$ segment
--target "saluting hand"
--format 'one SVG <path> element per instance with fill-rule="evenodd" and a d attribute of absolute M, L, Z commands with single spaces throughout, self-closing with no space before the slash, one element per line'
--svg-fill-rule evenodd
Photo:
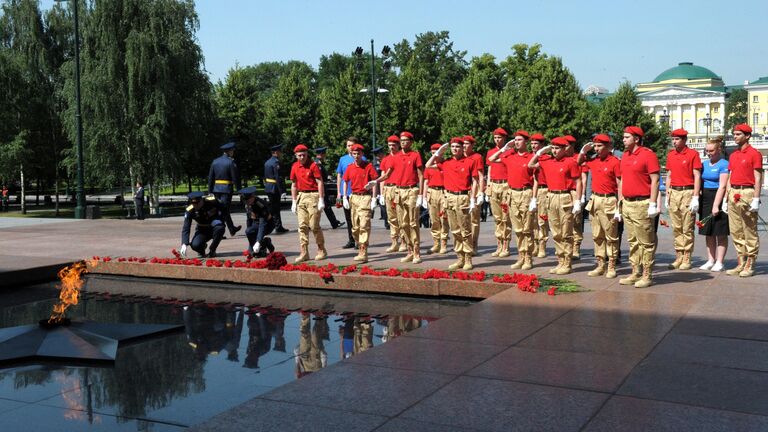
<path fill-rule="evenodd" d="M 536 156 L 540 157 L 546 152 L 550 150 L 552 146 L 550 145 L 548 145 L 541 148 L 536 152 Z"/>

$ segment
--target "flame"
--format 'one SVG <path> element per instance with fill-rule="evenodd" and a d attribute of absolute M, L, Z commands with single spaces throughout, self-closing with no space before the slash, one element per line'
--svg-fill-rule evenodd
<path fill-rule="evenodd" d="M 84 283 L 82 275 L 87 272 L 87 266 L 84 261 L 80 261 L 62 269 L 58 272 L 58 276 L 61 282 L 60 295 L 60 299 L 58 303 L 54 305 L 52 314 L 49 319 L 49 323 L 56 323 L 61 322 L 64 318 L 66 309 L 73 305 L 78 304 L 79 293 Z"/>

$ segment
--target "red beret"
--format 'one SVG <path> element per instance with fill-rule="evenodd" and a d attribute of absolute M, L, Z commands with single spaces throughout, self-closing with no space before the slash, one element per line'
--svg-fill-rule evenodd
<path fill-rule="evenodd" d="M 462 138 L 463 141 L 467 141 L 473 143 L 474 145 L 475 141 L 474 137 L 470 135 L 467 135 Z"/>
<path fill-rule="evenodd" d="M 534 133 L 530 138 L 531 141 L 539 141 L 544 142 L 546 141 L 546 137 L 543 135 L 539 133 Z"/>
<path fill-rule="evenodd" d="M 407 131 L 402 131 L 404 132 L 401 132 L 400 136 L 401 140 L 403 138 L 413 139 L 413 134 Z"/>
<path fill-rule="evenodd" d="M 456 143 L 463 144 L 463 138 L 459 137 L 452 137 L 450 140 L 450 144 Z"/>
<path fill-rule="evenodd" d="M 294 149 L 294 153 L 305 152 L 309 151 L 308 150 L 308 148 L 306 145 L 302 144 L 298 144 Z"/>
<path fill-rule="evenodd" d="M 644 135 L 643 129 L 637 126 L 627 126 L 624 130 L 625 133 L 628 133 L 642 138 Z"/>
<path fill-rule="evenodd" d="M 514 135 L 515 136 L 522 136 L 526 139 L 530 139 L 530 135 L 527 131 L 523 130 L 517 130 Z"/>
<path fill-rule="evenodd" d="M 391 142 L 399 143 L 399 137 L 396 135 L 392 135 L 388 137 L 387 141 L 388 143 Z"/>
<path fill-rule="evenodd" d="M 752 129 L 748 124 L 744 123 L 734 126 L 733 131 L 740 131 L 744 133 L 745 134 L 752 134 Z"/>
<path fill-rule="evenodd" d="M 364 151 L 364 146 L 358 143 L 356 143 L 352 145 L 351 150 L 354 151 L 358 150 L 360 151 Z"/>
<path fill-rule="evenodd" d="M 497 128 L 493 131 L 493 135 L 497 135 L 506 136 L 508 135 L 507 131 L 502 128 Z"/>
<path fill-rule="evenodd" d="M 563 137 L 555 137 L 549 142 L 553 145 L 558 146 L 568 146 L 569 142 Z"/>
<path fill-rule="evenodd" d="M 592 142 L 610 144 L 611 142 L 611 138 L 606 134 L 597 134 L 592 138 Z"/>
<path fill-rule="evenodd" d="M 574 143 L 577 141 L 576 138 L 571 135 L 566 135 L 562 137 L 569 143 Z"/>
<path fill-rule="evenodd" d="M 688 133 L 685 129 L 679 128 L 680 129 L 676 129 L 671 132 L 670 136 L 675 137 L 687 138 Z"/>
<path fill-rule="evenodd" d="M 430 149 L 432 150 L 436 150 L 443 146 L 439 143 L 435 143 L 431 145 Z"/>

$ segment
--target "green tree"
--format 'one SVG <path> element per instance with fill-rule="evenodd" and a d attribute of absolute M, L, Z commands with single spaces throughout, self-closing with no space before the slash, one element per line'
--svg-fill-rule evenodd
<path fill-rule="evenodd" d="M 271 142 L 292 146 L 298 143 L 304 143 L 310 145 L 314 142 L 313 137 L 317 106 L 316 75 L 310 66 L 304 63 L 296 63 L 288 66 L 288 71 L 279 78 L 275 88 L 265 101 L 264 114 L 264 121 L 266 130 Z"/>
<path fill-rule="evenodd" d="M 346 153 L 344 144 L 347 137 L 353 135 L 359 137 L 362 141 L 364 136 L 370 136 L 370 120 L 369 113 L 370 99 L 358 91 L 364 86 L 359 77 L 354 70 L 354 66 L 350 64 L 326 87 L 321 90 L 319 99 L 318 116 L 315 138 L 317 144 L 329 147 L 328 154 L 331 159 L 338 157 Z"/>
<path fill-rule="evenodd" d="M 535 63 L 539 60 L 548 58 L 541 51 L 541 45 L 537 44 L 530 46 L 523 44 L 516 44 L 511 47 L 513 53 L 504 60 L 500 65 L 503 75 L 503 87 L 500 97 L 499 104 L 500 114 L 499 125 L 504 125 L 508 128 L 517 128 L 521 121 L 518 114 L 523 106 L 520 102 L 524 92 L 529 86 L 531 78 L 530 73 Z"/>
<path fill-rule="evenodd" d="M 467 75 L 464 79 L 456 88 L 453 94 L 445 105 L 442 114 L 442 135 L 443 141 L 452 136 L 467 134 L 475 136 L 479 141 L 490 138 L 491 132 L 499 123 L 500 114 L 499 110 L 500 94 L 502 84 L 501 69 L 495 62 L 495 58 L 488 53 L 481 56 L 473 58 Z"/>
<path fill-rule="evenodd" d="M 738 88 L 733 90 L 727 97 L 725 105 L 725 122 L 723 130 L 727 134 L 735 125 L 748 122 L 748 91 L 742 88 Z"/>

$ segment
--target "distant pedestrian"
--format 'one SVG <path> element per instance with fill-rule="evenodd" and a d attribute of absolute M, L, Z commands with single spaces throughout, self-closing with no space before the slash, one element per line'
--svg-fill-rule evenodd
<path fill-rule="evenodd" d="M 264 180 L 265 192 L 268 198 L 270 206 L 270 211 L 275 222 L 276 227 L 275 231 L 278 233 L 284 233 L 290 231 L 283 226 L 280 213 L 281 209 L 281 200 L 282 196 L 285 192 L 285 186 L 282 178 L 280 174 L 280 164 L 279 159 L 282 154 L 282 145 L 270 146 L 271 156 L 264 164 Z"/>
<path fill-rule="evenodd" d="M 6 185 L 4 185 L 2 189 L 2 210 L 4 211 L 8 211 L 9 201 L 9 191 Z"/>
<path fill-rule="evenodd" d="M 134 196 L 134 200 L 136 215 L 137 220 L 142 220 L 145 218 L 144 211 L 144 190 L 142 182 L 136 182 L 136 190 Z"/>

